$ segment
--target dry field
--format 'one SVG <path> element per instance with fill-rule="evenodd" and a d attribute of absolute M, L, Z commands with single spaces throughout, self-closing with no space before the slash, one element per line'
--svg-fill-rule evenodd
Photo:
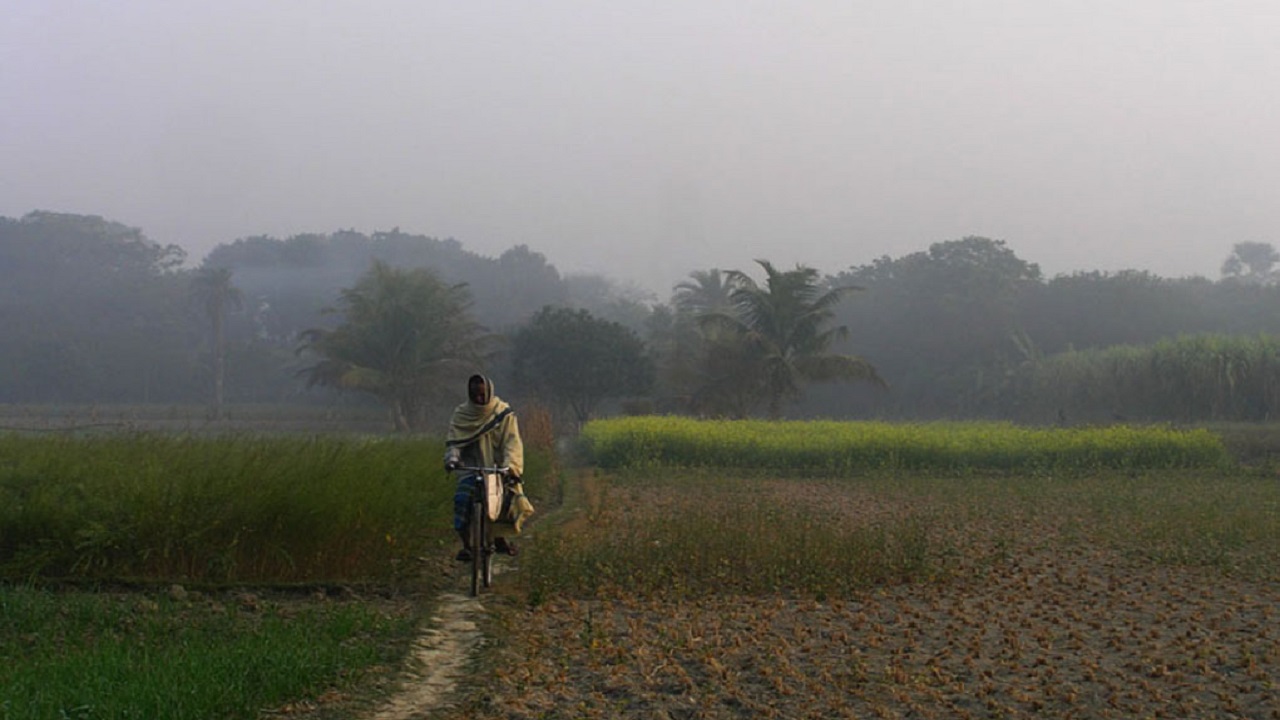
<path fill-rule="evenodd" d="M 588 483 L 579 516 L 557 528 L 535 528 L 515 573 L 504 577 L 489 601 L 492 677 L 445 717 L 515 718 L 866 718 L 1280 718 L 1280 593 L 1275 479 L 1195 478 L 1119 478 L 1021 483 L 1014 479 L 888 480 L 871 483 L 748 479 L 691 492 L 679 483 L 610 478 Z M 739 532 L 749 561 L 775 577 L 783 577 L 746 537 L 772 534 L 771 521 L 796 523 L 805 513 L 820 514 L 826 527 L 889 526 L 902 519 L 926 527 L 927 564 L 831 594 L 820 579 L 764 591 L 754 584 L 729 544 L 702 542 L 694 529 L 690 546 L 726 556 L 690 558 L 690 566 L 731 568 L 718 590 L 696 578 L 669 578 L 666 591 L 645 566 L 626 566 L 636 547 L 685 542 L 667 521 L 692 505 L 715 510 L 692 518 L 723 517 L 716 537 Z M 613 568 L 594 581 L 577 579 L 550 588 L 534 574 L 572 566 Z M 796 508 L 798 515 L 771 516 L 746 508 Z"/>

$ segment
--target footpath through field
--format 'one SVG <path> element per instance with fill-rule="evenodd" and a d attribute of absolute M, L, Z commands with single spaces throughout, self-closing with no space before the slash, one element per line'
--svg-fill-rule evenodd
<path fill-rule="evenodd" d="M 409 720 L 450 706 L 456 687 L 467 671 L 481 642 L 481 634 L 477 622 L 484 610 L 479 598 L 473 598 L 456 591 L 444 592 L 438 597 L 437 608 L 424 632 L 414 643 L 403 682 L 403 690 L 393 696 L 372 716 L 370 720 Z"/>

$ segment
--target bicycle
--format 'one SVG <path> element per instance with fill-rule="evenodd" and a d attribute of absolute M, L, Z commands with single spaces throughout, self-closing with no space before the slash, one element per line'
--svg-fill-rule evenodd
<path fill-rule="evenodd" d="M 498 519 L 502 510 L 504 495 L 511 478 L 509 467 L 483 467 L 461 466 L 455 469 L 473 473 L 475 479 L 471 486 L 471 499 L 468 514 L 468 543 L 471 549 L 471 565 L 470 594 L 474 597 L 479 594 L 481 587 L 488 588 L 492 583 L 493 557 L 496 553 L 491 524 Z"/>

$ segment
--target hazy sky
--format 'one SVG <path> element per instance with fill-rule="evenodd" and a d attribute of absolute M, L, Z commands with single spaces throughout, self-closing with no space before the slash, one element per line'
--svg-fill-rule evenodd
<path fill-rule="evenodd" d="M 184 246 L 197 261 L 215 245 L 249 235 L 391 230 L 459 239 L 468 249 L 492 256 L 523 242 L 563 270 L 600 272 L 664 292 L 695 268 L 752 268 L 753 257 L 832 272 L 971 234 L 997 238 L 1050 275 L 1077 270 L 1140 268 L 1170 277 L 1214 276 L 1236 241 L 1280 242 L 1280 4 L 1272 0 L 814 0 L 809 2 L 477 0 L 4 0 L 0 23 L 0 215 L 18 217 L 36 209 L 99 215 L 141 228 L 152 240 Z"/>

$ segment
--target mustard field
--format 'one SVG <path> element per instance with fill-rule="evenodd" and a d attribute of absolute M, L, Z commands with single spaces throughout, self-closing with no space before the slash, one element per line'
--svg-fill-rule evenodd
<path fill-rule="evenodd" d="M 669 466 L 674 467 L 718 467 L 838 475 L 870 471 L 1079 471 L 1215 467 L 1231 462 L 1221 438 L 1208 430 L 1126 425 L 1079 428 L 1042 428 L 992 422 L 948 422 L 899 424 L 883 422 L 801 421 L 718 421 L 659 416 L 642 416 L 592 421 L 582 431 L 583 447 L 591 463 L 606 468 Z"/>

